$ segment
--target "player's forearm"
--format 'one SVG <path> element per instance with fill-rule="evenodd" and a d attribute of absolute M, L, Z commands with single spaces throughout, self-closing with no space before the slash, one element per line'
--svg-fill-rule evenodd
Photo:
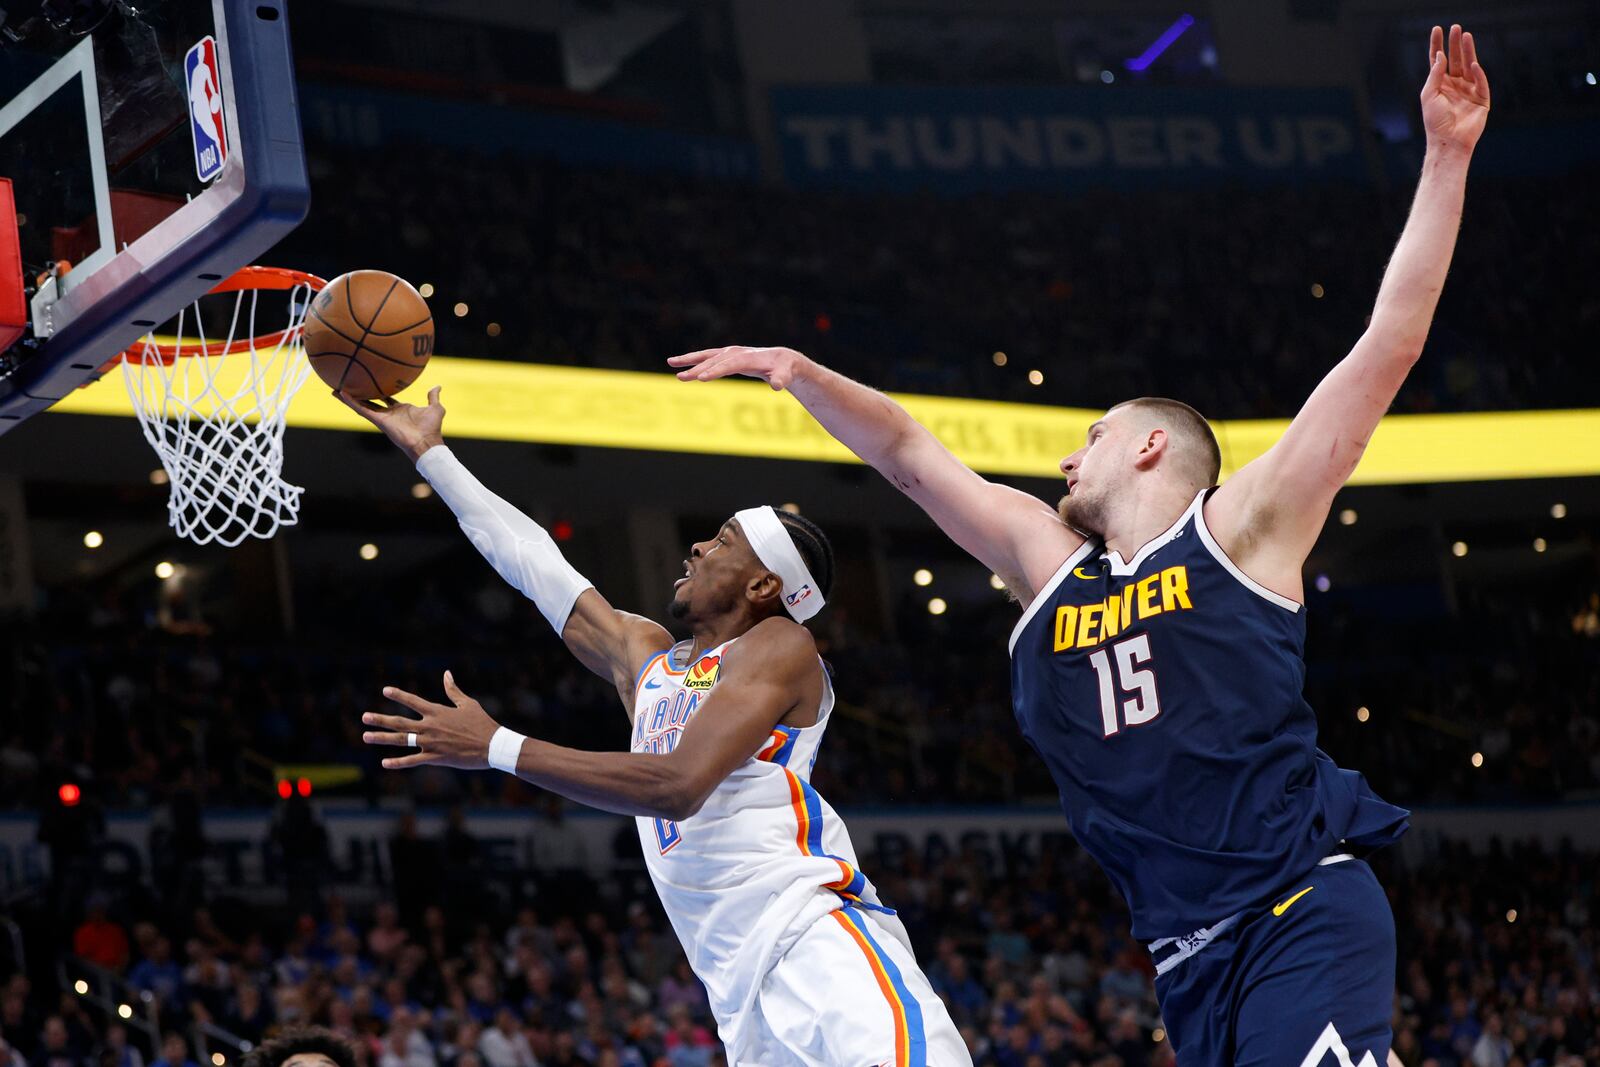
<path fill-rule="evenodd" d="M 595 752 L 567 748 L 530 738 L 523 741 L 516 765 L 516 777 L 585 805 L 618 814 L 652 818 L 685 819 L 697 805 L 679 771 L 668 756 L 643 753 Z"/>
<path fill-rule="evenodd" d="M 886 474 L 908 442 L 919 435 L 932 435 L 900 405 L 884 393 L 854 381 L 807 358 L 801 358 L 787 388 L 806 409 L 829 433 L 865 462 Z"/>
<path fill-rule="evenodd" d="M 560 635 L 580 594 L 593 585 L 568 564 L 547 532 L 539 524 L 486 488 L 442 443 L 421 452 L 416 467 L 452 511 L 469 540 L 507 582 L 531 599 Z"/>
<path fill-rule="evenodd" d="M 1470 151 L 1441 147 L 1428 149 L 1410 215 L 1383 278 L 1367 334 L 1388 349 L 1415 359 L 1421 352 L 1446 279 L 1461 222 Z"/>

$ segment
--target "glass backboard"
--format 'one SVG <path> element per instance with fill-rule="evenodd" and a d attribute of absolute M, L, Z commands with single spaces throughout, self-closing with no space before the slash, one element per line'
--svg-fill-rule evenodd
<path fill-rule="evenodd" d="M 0 177 L 11 180 L 29 320 L 22 337 L 0 355 L 0 432 L 51 404 L 94 375 L 111 358 L 236 269 L 255 260 L 302 220 L 310 203 L 284 0 L 0 0 Z"/>

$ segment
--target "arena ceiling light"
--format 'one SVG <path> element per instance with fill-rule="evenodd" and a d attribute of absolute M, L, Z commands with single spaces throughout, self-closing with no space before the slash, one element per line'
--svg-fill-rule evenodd
<path fill-rule="evenodd" d="M 1194 25 L 1196 20 L 1192 15 L 1186 13 L 1181 16 L 1156 38 L 1140 56 L 1125 60 L 1124 65 L 1127 70 L 1138 73 L 1145 70 L 1188 30 Z"/>

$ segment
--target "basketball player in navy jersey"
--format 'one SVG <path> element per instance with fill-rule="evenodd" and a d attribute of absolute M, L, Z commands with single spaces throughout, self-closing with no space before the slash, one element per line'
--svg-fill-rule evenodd
<path fill-rule="evenodd" d="M 791 392 L 831 433 L 918 503 L 953 539 L 1002 578 L 1024 610 L 1010 640 L 1015 711 L 1024 734 L 1050 768 L 1079 842 L 1099 861 L 1130 905 L 1134 935 L 1150 944 L 1165 1024 L 1182 1065 L 1380 1065 L 1388 1058 L 1395 963 L 1394 921 L 1384 894 L 1361 855 L 1399 838 L 1409 813 L 1377 798 L 1358 773 L 1341 769 L 1317 748 L 1315 716 L 1302 695 L 1305 623 L 1301 571 L 1332 504 L 1422 349 L 1454 249 L 1470 157 L 1487 120 L 1490 91 L 1470 34 L 1432 30 L 1429 74 L 1420 98 L 1428 143 L 1419 187 L 1363 337 L 1315 390 L 1279 442 L 1220 486 L 1218 444 L 1204 419 L 1186 404 L 1148 397 L 1115 406 L 1090 427 L 1085 445 L 1061 462 L 1068 490 L 1058 509 L 971 472 L 892 400 L 786 349 L 723 348 L 672 358 L 685 381 L 749 374 Z"/>

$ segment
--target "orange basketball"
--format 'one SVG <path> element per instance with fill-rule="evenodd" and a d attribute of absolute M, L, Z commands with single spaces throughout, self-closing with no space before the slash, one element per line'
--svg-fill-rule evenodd
<path fill-rule="evenodd" d="M 313 299 L 303 330 L 304 347 L 310 363 L 325 383 L 355 399 L 390 397 L 402 391 L 420 376 L 434 348 L 434 323 L 425 299 L 405 280 L 383 271 L 357 270 L 335 278 Z"/>

